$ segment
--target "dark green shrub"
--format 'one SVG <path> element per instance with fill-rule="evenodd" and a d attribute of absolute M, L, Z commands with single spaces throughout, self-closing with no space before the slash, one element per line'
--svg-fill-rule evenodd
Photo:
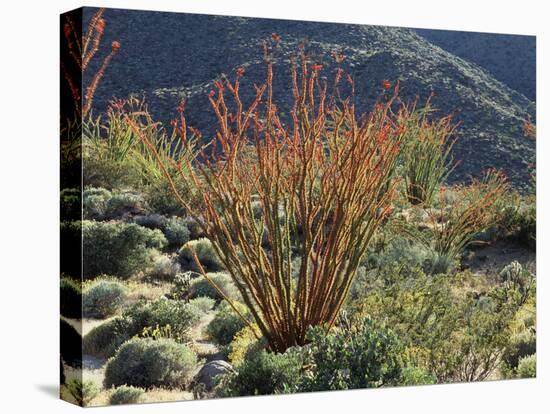
<path fill-rule="evenodd" d="M 144 391 L 144 389 L 131 386 L 123 385 L 118 387 L 111 392 L 109 399 L 109 403 L 112 405 L 135 404 L 142 402 Z"/>
<path fill-rule="evenodd" d="M 155 340 L 149 339 L 133 339 L 123 344 L 112 358 L 106 363 L 104 384 L 107 389 L 114 386 L 128 385 L 147 389 L 154 387 L 181 387 L 187 385 L 192 375 L 197 362 L 196 354 L 187 346 L 170 339 L 161 339 Z"/>
<path fill-rule="evenodd" d="M 167 222 L 167 218 L 159 214 L 154 214 L 138 216 L 134 218 L 134 222 L 139 225 L 151 229 L 158 229 L 164 231 Z"/>
<path fill-rule="evenodd" d="M 251 359 L 245 360 L 238 368 L 236 372 L 227 374 L 221 381 L 216 390 L 218 396 L 238 396 L 263 395 L 291 393 L 296 391 L 302 378 L 302 373 L 303 357 L 299 350 L 289 349 L 284 354 L 273 353 L 263 350 L 254 355 Z"/>
<path fill-rule="evenodd" d="M 190 240 L 190 232 L 187 226 L 185 219 L 175 216 L 168 219 L 166 223 L 164 233 L 168 241 L 169 246 L 176 247 L 181 247 Z"/>
<path fill-rule="evenodd" d="M 60 205 L 61 209 L 60 213 L 61 221 L 81 220 L 82 211 L 82 198 L 80 190 L 77 188 L 73 188 L 69 189 L 63 189 L 60 194 Z"/>
<path fill-rule="evenodd" d="M 246 326 L 245 322 L 238 315 L 231 307 L 231 306 L 224 301 L 220 305 L 217 313 L 207 327 L 206 331 L 209 337 L 219 345 L 228 345 L 233 339 L 236 334 Z M 239 311 L 245 316 L 247 313 L 247 309 L 244 305 L 237 303 L 234 304 L 238 306 Z"/>
<path fill-rule="evenodd" d="M 62 360 L 67 364 L 76 367 L 80 367 L 82 362 L 82 337 L 76 330 L 76 329 L 63 319 L 60 319 L 60 352 Z"/>
<path fill-rule="evenodd" d="M 80 319 L 82 316 L 82 296 L 80 287 L 80 283 L 70 278 L 62 277 L 60 283 L 60 312 L 63 317 Z"/>
<path fill-rule="evenodd" d="M 83 262 L 83 277 L 87 279 L 103 274 L 107 274 L 122 277 L 128 277 L 140 270 L 145 270 L 152 262 L 152 249 L 162 249 L 166 244 L 166 239 L 160 231 L 147 229 L 134 224 L 128 224 L 120 222 L 106 222 L 82 221 Z M 66 232 L 79 234 L 79 222 L 63 223 L 61 229 L 62 233 Z"/>
<path fill-rule="evenodd" d="M 94 284 L 83 292 L 83 312 L 85 317 L 101 319 L 111 316 L 116 313 L 126 298 L 126 289 L 121 283 L 114 281 L 108 281 L 102 280 Z"/>
<path fill-rule="evenodd" d="M 211 283 L 203 276 L 200 276 L 191 280 L 190 289 L 190 298 L 203 297 L 209 297 L 217 301 L 221 301 L 223 297 Z M 215 273 L 207 273 L 208 277 L 214 282 L 217 287 L 221 289 L 224 294 L 231 299 L 238 299 L 240 295 L 229 274 L 221 272 Z"/>
<path fill-rule="evenodd" d="M 529 356 L 523 357 L 519 360 L 517 371 L 517 376 L 520 378 L 536 378 L 536 354 L 534 354 Z"/>
<path fill-rule="evenodd" d="M 336 329 L 328 335 L 319 327 L 313 328 L 309 331 L 308 338 L 310 342 L 306 363 L 312 366 L 311 372 L 306 376 L 300 386 L 301 391 L 315 391 L 369 388 L 398 384 L 401 378 L 404 348 L 396 334 L 384 326 L 377 324 L 367 317 L 358 326 Z"/>
<path fill-rule="evenodd" d="M 192 240 L 185 244 L 179 251 L 179 261 L 183 270 L 190 270 L 198 272 L 199 270 L 193 258 L 192 251 L 195 251 L 198 258 L 205 271 L 210 272 L 214 272 L 222 270 L 223 266 L 220 261 L 209 239 L 205 238 L 202 238 L 197 240 Z"/>

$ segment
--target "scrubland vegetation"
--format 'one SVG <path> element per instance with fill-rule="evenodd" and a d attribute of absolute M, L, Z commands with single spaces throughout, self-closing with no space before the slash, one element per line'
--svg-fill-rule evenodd
<path fill-rule="evenodd" d="M 403 104 L 398 100 L 399 84 L 382 83 L 379 102 L 368 114 L 357 113 L 353 101 L 354 82 L 338 67 L 328 88 L 321 79 L 322 66 L 309 61 L 304 50 L 299 51 L 289 82 L 295 103 L 283 117 L 272 89 L 273 65 L 270 58 L 279 39 L 275 35 L 264 46 L 266 81 L 245 104 L 238 91 L 245 72 L 240 67 L 232 79 L 219 80 L 208 98 L 219 126 L 217 135 L 206 140 L 186 122 L 184 101 L 180 106 L 170 134 L 150 116 L 144 103 L 133 98 L 113 102 L 107 114 L 96 118 L 88 108 L 81 128 L 64 130 L 66 146 L 82 137 L 83 189 L 65 187 L 61 193 L 62 241 L 83 245 L 83 270 L 78 256 L 64 256 L 61 263 L 62 397 L 81 405 L 101 405 L 216 397 L 287 393 L 533 377 L 536 373 L 535 265 L 536 215 L 534 195 L 516 193 L 499 171 L 480 172 L 470 182 L 449 187 L 445 180 L 457 160 L 451 158 L 455 126 L 449 117 L 438 118 L 429 106 Z M 505 252 L 511 246 L 523 253 L 517 258 Z"/>

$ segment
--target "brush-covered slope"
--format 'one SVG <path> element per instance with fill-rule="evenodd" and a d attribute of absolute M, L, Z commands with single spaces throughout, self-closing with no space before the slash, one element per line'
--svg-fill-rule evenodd
<path fill-rule="evenodd" d="M 289 67 L 289 59 L 303 39 L 307 39 L 307 50 L 314 61 L 323 64 L 323 74 L 331 81 L 336 66 L 329 53 L 336 51 L 346 56 L 343 66 L 355 79 L 359 107 L 366 110 L 382 93 L 380 85 L 383 79 L 401 82 L 401 98 L 406 101 L 418 97 L 422 102 L 433 92 L 432 102 L 443 114 L 452 113 L 461 125 L 454 155 L 460 162 L 451 179 L 461 181 L 490 167 L 502 168 L 517 187 L 526 187 L 529 182 L 529 164 L 534 162 L 536 142 L 523 136 L 522 122 L 528 114 L 534 116 L 534 102 L 494 78 L 489 72 L 434 45 L 411 29 L 386 27 L 226 17 L 168 13 L 107 10 L 105 17 L 107 22 L 105 41 L 120 40 L 122 44 L 119 56 L 112 63 L 96 96 L 96 112 L 101 112 L 112 97 L 125 97 L 132 93 L 145 95 L 152 113 L 166 124 L 174 115 L 177 102 L 182 97 L 186 98 L 188 122 L 202 130 L 206 139 L 215 129 L 215 118 L 206 98 L 214 80 L 226 75 L 232 76 L 236 67 L 245 67 L 246 73 L 240 89 L 252 91 L 254 83 L 263 82 L 264 72 L 260 43 L 276 32 L 283 38 L 275 51 L 275 98 L 281 111 L 291 109 Z M 94 9 L 87 9 L 90 16 Z"/>

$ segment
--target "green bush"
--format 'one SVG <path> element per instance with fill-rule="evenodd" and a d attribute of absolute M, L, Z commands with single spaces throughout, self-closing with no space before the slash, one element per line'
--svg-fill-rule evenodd
<path fill-rule="evenodd" d="M 66 384 L 67 389 L 78 405 L 83 407 L 88 406 L 91 401 L 99 394 L 99 390 L 97 386 L 91 381 L 82 381 L 78 379 L 73 379 Z"/>
<path fill-rule="evenodd" d="M 190 297 L 190 290 L 191 282 L 192 278 L 190 272 L 186 272 L 184 273 L 180 273 L 176 275 L 173 281 L 173 286 L 170 292 L 170 298 L 178 300 L 188 300 Z"/>
<path fill-rule="evenodd" d="M 531 196 L 523 197 L 513 192 L 507 199 L 503 200 L 499 213 L 499 219 L 498 223 L 499 227 L 505 236 L 511 236 L 526 246 L 534 250 L 536 249 L 536 198 Z"/>
<path fill-rule="evenodd" d="M 282 354 L 273 353 L 262 350 L 256 354 L 250 359 L 245 360 L 238 368 L 235 373 L 230 373 L 223 377 L 216 389 L 216 393 L 220 396 L 238 396 L 265 395 L 291 393 L 296 391 L 302 378 L 302 373 L 303 357 L 299 350 L 291 349 Z"/>
<path fill-rule="evenodd" d="M 536 352 L 536 336 L 534 332 L 528 329 L 512 336 L 508 345 L 502 357 L 503 361 L 508 368 L 514 369 L 518 368 L 521 359 L 533 354 Z"/>
<path fill-rule="evenodd" d="M 106 205 L 106 209 L 105 214 L 106 218 L 111 219 L 123 216 L 130 214 L 134 215 L 142 213 L 145 211 L 144 201 L 140 195 L 132 192 L 123 192 L 119 193 L 114 193 L 108 201 Z"/>
<path fill-rule="evenodd" d="M 207 297 L 198 297 L 189 301 L 189 305 L 198 309 L 201 313 L 206 313 L 212 310 L 215 305 L 215 301 L 211 298 Z"/>
<path fill-rule="evenodd" d="M 118 282 L 101 280 L 85 290 L 83 294 L 83 312 L 86 317 L 100 319 L 111 316 L 116 313 L 126 298 L 126 290 L 125 286 Z"/>
<path fill-rule="evenodd" d="M 82 316 L 82 296 L 79 282 L 66 277 L 62 277 L 60 283 L 60 312 L 63 317 L 80 319 Z"/>
<path fill-rule="evenodd" d="M 120 345 L 138 333 L 137 329 L 130 318 L 118 316 L 91 329 L 84 337 L 82 341 L 83 353 L 102 358 L 107 358 L 113 355 Z"/>
<path fill-rule="evenodd" d="M 157 255 L 153 260 L 152 266 L 147 270 L 147 277 L 154 280 L 159 280 L 170 281 L 174 280 L 176 276 L 180 271 L 180 265 L 176 262 L 174 262 L 170 256 L 164 255 Z"/>
<path fill-rule="evenodd" d="M 267 346 L 263 339 L 258 339 L 251 327 L 247 326 L 235 334 L 232 341 L 229 345 L 227 350 L 229 360 L 234 367 L 239 367 L 244 362 L 253 358 L 259 352 Z M 257 326 L 255 326 L 256 332 L 259 332 Z"/>
<path fill-rule="evenodd" d="M 109 404 L 113 405 L 136 404 L 142 402 L 143 398 L 144 390 L 141 388 L 134 387 L 132 386 L 122 385 L 113 390 L 110 395 L 109 400 Z"/>
<path fill-rule="evenodd" d="M 505 282 L 490 288 L 483 284 L 478 277 L 467 272 L 448 275 L 428 276 L 419 269 L 408 269 L 397 265 L 379 270 L 368 282 L 369 290 L 351 306 L 355 319 L 367 315 L 392 327 L 406 348 L 407 363 L 426 370 L 436 376 L 438 382 L 483 380 L 494 374 L 498 368 L 502 357 L 506 357 L 512 336 L 512 328 L 517 322 L 517 317 L 526 300 L 532 300 L 534 291 L 524 289 L 526 284 Z"/>
<path fill-rule="evenodd" d="M 81 220 L 82 216 L 82 198 L 81 194 L 80 189 L 76 188 L 71 188 L 69 189 L 63 189 L 60 194 L 60 213 L 61 221 Z"/>
<path fill-rule="evenodd" d="M 246 326 L 245 322 L 238 315 L 231 307 L 231 306 L 224 301 L 220 304 L 219 309 L 215 316 L 207 327 L 206 331 L 209 337 L 219 345 L 226 345 L 230 344 L 236 334 Z M 235 303 L 239 310 L 243 315 L 247 315 L 247 308 L 243 304 Z"/>
<path fill-rule="evenodd" d="M 401 378 L 398 385 L 412 386 L 421 385 L 428 385 L 435 384 L 437 381 L 436 377 L 431 373 L 425 369 L 413 366 L 404 367 L 401 373 Z"/>
<path fill-rule="evenodd" d="M 122 277 L 128 277 L 140 270 L 145 270 L 152 262 L 152 255 L 153 249 L 162 249 L 166 244 L 166 239 L 160 230 L 152 230 L 133 224 L 128 224 L 120 222 L 99 222 L 86 220 L 81 223 L 77 222 L 61 223 L 61 235 L 68 243 L 72 241 L 80 246 L 80 232 L 82 232 L 83 253 L 82 251 L 83 278 L 89 279 L 102 274 L 107 274 Z M 62 260 L 62 271 L 71 275 L 80 275 L 80 257 L 73 255 Z"/>
<path fill-rule="evenodd" d="M 82 362 L 82 338 L 75 328 L 66 321 L 60 318 L 60 352 L 62 360 L 67 364 L 76 367 L 80 367 Z"/>
<path fill-rule="evenodd" d="M 168 219 L 166 223 L 164 233 L 168 241 L 169 246 L 176 247 L 180 247 L 189 241 L 190 237 L 190 232 L 187 226 L 185 219 L 175 216 Z"/>
<path fill-rule="evenodd" d="M 171 337 L 180 342 L 185 342 L 189 341 L 188 330 L 200 320 L 202 313 L 197 307 L 179 301 L 160 299 L 152 302 L 139 302 L 127 309 L 120 315 L 92 329 L 84 338 L 83 343 L 84 353 L 104 358 L 113 355 L 120 345 L 134 336 L 141 335 L 146 328 L 164 328 L 169 326 Z"/>
<path fill-rule="evenodd" d="M 100 220 L 104 218 L 107 208 L 107 204 L 112 195 L 110 191 L 106 189 L 102 188 L 98 188 L 88 187 L 83 192 L 83 200 L 82 204 L 83 212 L 83 219 L 87 219 L 94 220 L 92 219 Z"/>
<path fill-rule="evenodd" d="M 519 361 L 517 372 L 517 376 L 520 378 L 536 378 L 536 354 L 533 355 L 522 357 Z"/>
<path fill-rule="evenodd" d="M 306 363 L 312 367 L 310 373 L 304 377 L 304 381 L 300 384 L 300 391 L 317 391 L 368 388 L 399 384 L 402 373 L 404 348 L 397 335 L 383 325 L 377 324 L 367 317 L 356 326 L 336 329 L 328 335 L 320 327 L 312 328 L 307 335 L 310 342 Z"/>
<path fill-rule="evenodd" d="M 148 389 L 154 387 L 182 387 L 188 384 L 197 363 L 197 358 L 194 352 L 187 346 L 170 339 L 161 339 L 155 340 L 149 339 L 133 339 L 123 344 L 112 358 L 106 363 L 104 384 L 107 389 L 114 386 L 128 385 Z"/>
<path fill-rule="evenodd" d="M 214 272 L 222 270 L 223 266 L 220 261 L 209 239 L 206 238 L 202 238 L 197 240 L 192 240 L 185 244 L 179 251 L 179 260 L 183 270 L 190 270 L 198 272 L 199 270 L 193 258 L 192 252 L 194 250 L 204 270 L 208 272 Z"/>
<path fill-rule="evenodd" d="M 203 297 L 209 297 L 217 301 L 221 301 L 223 297 L 216 289 L 205 277 L 201 276 L 191 280 L 190 287 L 190 298 Z M 238 291 L 231 278 L 227 273 L 219 272 L 215 273 L 208 273 L 207 275 L 225 295 L 231 299 L 238 299 L 240 296 Z"/>
<path fill-rule="evenodd" d="M 134 217 L 134 222 L 139 225 L 153 230 L 156 229 L 164 231 L 167 222 L 167 218 L 159 214 L 153 213 L 155 214 L 143 215 Z"/>

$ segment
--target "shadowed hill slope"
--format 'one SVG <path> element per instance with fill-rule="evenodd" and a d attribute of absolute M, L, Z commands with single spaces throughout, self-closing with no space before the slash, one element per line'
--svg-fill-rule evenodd
<path fill-rule="evenodd" d="M 253 84 L 264 80 L 264 66 L 259 43 L 275 32 L 283 38 L 274 54 L 276 63 L 274 85 L 278 107 L 284 112 L 291 108 L 288 61 L 302 40 L 307 39 L 307 50 L 314 61 L 323 64 L 323 74 L 331 81 L 336 67 L 329 53 L 337 51 L 346 55 L 343 67 L 353 75 L 356 84 L 358 105 L 364 111 L 380 96 L 382 79 L 401 82 L 401 98 L 406 101 L 419 97 L 422 103 L 433 92 L 433 102 L 442 114 L 452 113 L 460 123 L 460 137 L 454 149 L 455 158 L 462 161 L 450 180 L 463 182 L 470 175 L 478 175 L 484 168 L 495 167 L 503 169 L 517 187 L 525 187 L 529 180 L 528 165 L 534 162 L 535 142 L 523 136 L 522 121 L 529 114 L 534 117 L 535 103 L 497 80 L 485 70 L 434 45 L 411 29 L 386 27 L 211 16 L 169 13 L 128 11 L 109 9 L 106 13 L 106 41 L 117 39 L 123 44 L 120 54 L 109 69 L 96 96 L 96 112 L 105 110 L 108 100 L 114 97 L 125 97 L 132 93 L 145 95 L 154 116 L 166 123 L 174 116 L 177 103 L 181 97 L 185 97 L 189 124 L 199 128 L 206 138 L 215 131 L 215 117 L 206 99 L 214 80 L 226 74 L 231 77 L 235 69 L 242 66 L 247 70 L 240 90 L 253 91 Z M 94 9 L 87 9 L 90 16 Z"/>

